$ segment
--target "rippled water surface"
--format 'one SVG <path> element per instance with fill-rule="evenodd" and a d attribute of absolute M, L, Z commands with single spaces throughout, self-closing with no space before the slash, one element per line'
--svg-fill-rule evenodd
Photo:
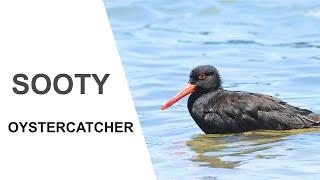
<path fill-rule="evenodd" d="M 105 0 L 105 3 L 135 103 L 156 174 L 159 179 L 244 179 L 295 178 L 320 179 L 320 131 L 316 129 L 287 131 L 285 132 L 265 131 L 228 135 L 204 135 L 191 118 L 186 107 L 186 98 L 166 111 L 160 112 L 160 106 L 184 86 L 188 79 L 189 70 L 200 64 L 211 64 L 219 69 L 226 89 L 265 93 L 275 96 L 300 107 L 307 108 L 319 113 L 320 107 L 320 2 L 295 0 L 287 1 L 266 0 L 262 1 L 239 1 L 235 0 L 205 1 L 129 1 Z"/>

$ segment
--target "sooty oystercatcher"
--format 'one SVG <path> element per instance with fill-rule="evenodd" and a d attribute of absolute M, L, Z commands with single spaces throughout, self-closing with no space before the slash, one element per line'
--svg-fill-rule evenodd
<path fill-rule="evenodd" d="M 283 101 L 274 97 L 267 95 L 238 91 L 230 91 L 223 89 L 218 71 L 215 67 L 208 65 L 195 67 L 192 71 L 191 70 L 189 84 L 175 96 L 161 107 L 162 110 L 166 109 L 178 101 L 186 95 L 191 94 L 188 100 L 188 110 L 192 117 L 200 128 L 207 134 L 226 133 L 236 133 L 262 129 L 271 130 L 283 130 L 316 127 L 320 127 L 320 115 L 316 114 L 309 110 L 300 108 L 290 105 Z"/>

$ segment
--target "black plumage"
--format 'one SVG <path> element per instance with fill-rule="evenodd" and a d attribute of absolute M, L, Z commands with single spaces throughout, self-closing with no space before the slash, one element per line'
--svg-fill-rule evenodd
<path fill-rule="evenodd" d="M 188 108 L 192 117 L 200 128 L 207 134 L 224 133 L 237 133 L 261 129 L 274 130 L 282 130 L 318 127 L 320 120 L 320 115 L 315 114 L 309 110 L 300 108 L 290 105 L 283 101 L 274 97 L 262 94 L 237 91 L 229 91 L 224 89 L 221 85 L 221 79 L 217 70 L 217 69 L 212 66 L 207 65 L 205 66 L 199 66 L 192 70 L 190 74 L 189 87 L 188 92 L 176 96 L 174 102 L 167 102 L 161 109 L 165 109 L 187 94 L 191 93 L 191 94 L 188 100 Z"/>

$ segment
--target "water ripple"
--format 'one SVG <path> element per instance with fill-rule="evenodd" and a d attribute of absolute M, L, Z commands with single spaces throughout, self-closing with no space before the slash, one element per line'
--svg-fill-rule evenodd
<path fill-rule="evenodd" d="M 186 106 L 186 98 L 179 102 L 167 111 L 159 111 L 160 105 L 173 95 L 187 83 L 190 69 L 201 64 L 211 64 L 218 68 L 222 77 L 224 87 L 231 90 L 239 90 L 262 93 L 272 95 L 284 100 L 291 104 L 320 113 L 320 58 L 319 1 L 311 1 L 292 0 L 289 5 L 288 1 L 269 0 L 267 4 L 260 1 L 223 0 L 215 1 L 143 1 L 137 0 L 125 1 L 105 0 L 108 13 L 117 44 L 137 110 L 155 170 L 158 179 L 302 179 L 319 179 L 320 165 L 319 142 L 320 134 L 319 130 L 312 130 L 276 132 L 255 132 L 227 135 L 204 135 L 189 115 Z"/>

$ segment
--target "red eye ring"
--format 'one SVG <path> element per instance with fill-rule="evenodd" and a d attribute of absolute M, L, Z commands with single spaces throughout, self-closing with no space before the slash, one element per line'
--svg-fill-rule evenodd
<path fill-rule="evenodd" d="M 200 80 L 204 80 L 206 77 L 207 76 L 203 73 L 199 75 L 198 78 Z"/>

